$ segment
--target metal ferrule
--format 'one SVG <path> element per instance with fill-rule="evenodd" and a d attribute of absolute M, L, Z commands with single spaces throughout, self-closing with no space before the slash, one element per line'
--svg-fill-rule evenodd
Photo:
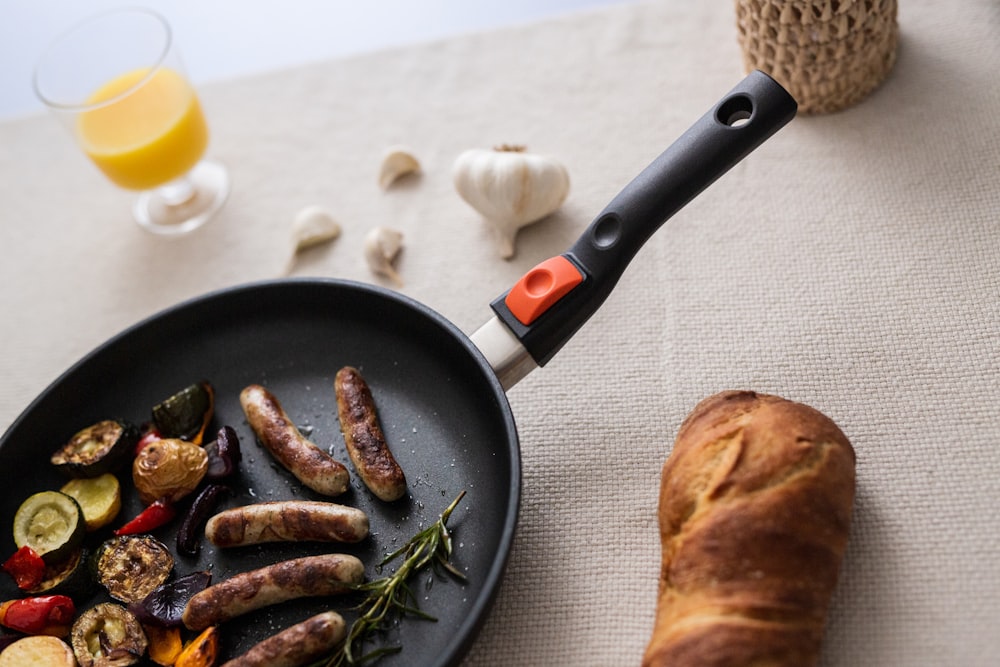
<path fill-rule="evenodd" d="M 529 373 L 539 366 L 527 350 L 510 330 L 498 317 L 494 316 L 469 337 L 484 355 L 496 374 L 504 390 L 508 390 Z"/>

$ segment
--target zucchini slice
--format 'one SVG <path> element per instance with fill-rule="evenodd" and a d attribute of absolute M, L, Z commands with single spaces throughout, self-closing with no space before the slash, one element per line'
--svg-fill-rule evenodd
<path fill-rule="evenodd" d="M 24 667 L 29 665 L 33 667 L 76 667 L 77 663 L 73 652 L 67 644 L 57 637 L 40 635 L 24 637 L 12 643 L 0 652 L 0 667 Z"/>
<path fill-rule="evenodd" d="M 36 587 L 26 591 L 32 595 L 65 595 L 77 601 L 83 600 L 91 595 L 96 587 L 88 567 L 88 554 L 86 549 L 80 549 L 64 560 L 57 563 L 47 565 L 43 581 Z"/>
<path fill-rule="evenodd" d="M 123 465 L 130 457 L 139 437 L 139 432 L 136 426 L 124 420 L 104 420 L 79 431 L 61 448 L 52 455 L 50 459 L 53 465 L 72 477 L 94 477 L 114 471 Z"/>
<path fill-rule="evenodd" d="M 147 650 L 148 640 L 139 622 L 134 615 L 121 605 L 114 603 L 104 602 L 86 611 L 77 619 L 71 630 L 70 637 L 73 650 L 80 667 L 125 667 L 138 663 Z"/>
<path fill-rule="evenodd" d="M 204 436 L 204 432 L 214 413 L 214 389 L 209 382 L 203 381 L 188 386 L 152 408 L 152 417 L 157 429 L 163 438 L 175 438 L 190 441 L 200 445 Z"/>
<path fill-rule="evenodd" d="M 92 561 L 95 580 L 106 588 L 112 598 L 127 603 L 140 601 L 170 578 L 174 564 L 173 556 L 162 542 L 148 534 L 118 536 L 105 541 L 98 549 Z"/>
<path fill-rule="evenodd" d="M 63 493 L 55 491 L 44 491 L 32 495 L 21 504 L 14 517 L 13 532 L 14 541 L 18 548 L 28 545 L 47 563 L 53 563 L 65 559 L 80 548 L 84 539 L 86 526 L 83 512 L 75 499 Z"/>
<path fill-rule="evenodd" d="M 83 512 L 87 532 L 92 532 L 111 523 L 117 516 L 121 508 L 121 492 L 119 480 L 112 474 L 106 473 L 97 477 L 72 479 L 63 486 L 60 491 L 74 498 L 80 506 Z"/>

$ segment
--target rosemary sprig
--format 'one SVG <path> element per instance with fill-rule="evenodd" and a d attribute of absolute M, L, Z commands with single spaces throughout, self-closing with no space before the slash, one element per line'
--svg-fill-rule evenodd
<path fill-rule="evenodd" d="M 369 635 L 381 628 L 392 615 L 411 615 L 436 622 L 436 618 L 417 608 L 415 596 L 407 583 L 411 576 L 429 565 L 439 566 L 453 576 L 465 581 L 465 577 L 450 561 L 452 542 L 446 522 L 465 494 L 463 490 L 442 513 L 434 523 L 416 534 L 402 547 L 384 558 L 379 565 L 381 567 L 403 556 L 403 561 L 394 573 L 356 586 L 355 590 L 364 593 L 365 597 L 358 607 L 360 614 L 352 623 L 345 639 L 335 653 L 313 667 L 342 667 L 346 665 L 353 665 L 401 650 L 400 646 L 380 648 L 360 656 L 355 654 Z"/>

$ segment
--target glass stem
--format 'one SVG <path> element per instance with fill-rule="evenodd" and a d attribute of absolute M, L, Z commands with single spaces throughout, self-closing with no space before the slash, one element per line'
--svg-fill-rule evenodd
<path fill-rule="evenodd" d="M 169 206 L 178 206 L 191 200 L 194 196 L 196 192 L 194 184 L 189 177 L 185 175 L 158 188 L 158 192 L 165 204 Z"/>

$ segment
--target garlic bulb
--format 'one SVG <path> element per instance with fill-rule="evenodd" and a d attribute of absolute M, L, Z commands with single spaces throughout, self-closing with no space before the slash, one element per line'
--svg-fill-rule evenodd
<path fill-rule="evenodd" d="M 370 231 L 366 237 L 364 245 L 364 257 L 370 269 L 376 274 L 386 276 L 398 286 L 402 286 L 402 282 L 400 277 L 393 266 L 393 262 L 402 248 L 402 233 L 386 227 L 376 227 Z"/>
<path fill-rule="evenodd" d="M 295 262 L 301 252 L 311 247 L 336 239 L 341 233 L 341 226 L 325 208 L 318 206 L 308 206 L 300 211 L 295 217 L 292 224 L 292 238 L 294 245 L 293 250 L 285 269 L 285 275 L 289 274 L 293 270 Z"/>
<path fill-rule="evenodd" d="M 395 146 L 387 150 L 383 157 L 378 182 L 381 188 L 387 189 L 397 180 L 406 175 L 419 172 L 420 168 L 420 163 L 410 150 L 402 146 Z"/>
<path fill-rule="evenodd" d="M 562 205 L 569 193 L 569 176 L 565 167 L 554 158 L 525 152 L 524 147 L 503 145 L 492 150 L 474 149 L 466 151 L 459 156 L 453 166 L 452 174 L 455 187 L 461 197 L 493 225 L 500 256 L 506 259 L 513 256 L 515 235 L 519 229 L 552 213 Z"/>

